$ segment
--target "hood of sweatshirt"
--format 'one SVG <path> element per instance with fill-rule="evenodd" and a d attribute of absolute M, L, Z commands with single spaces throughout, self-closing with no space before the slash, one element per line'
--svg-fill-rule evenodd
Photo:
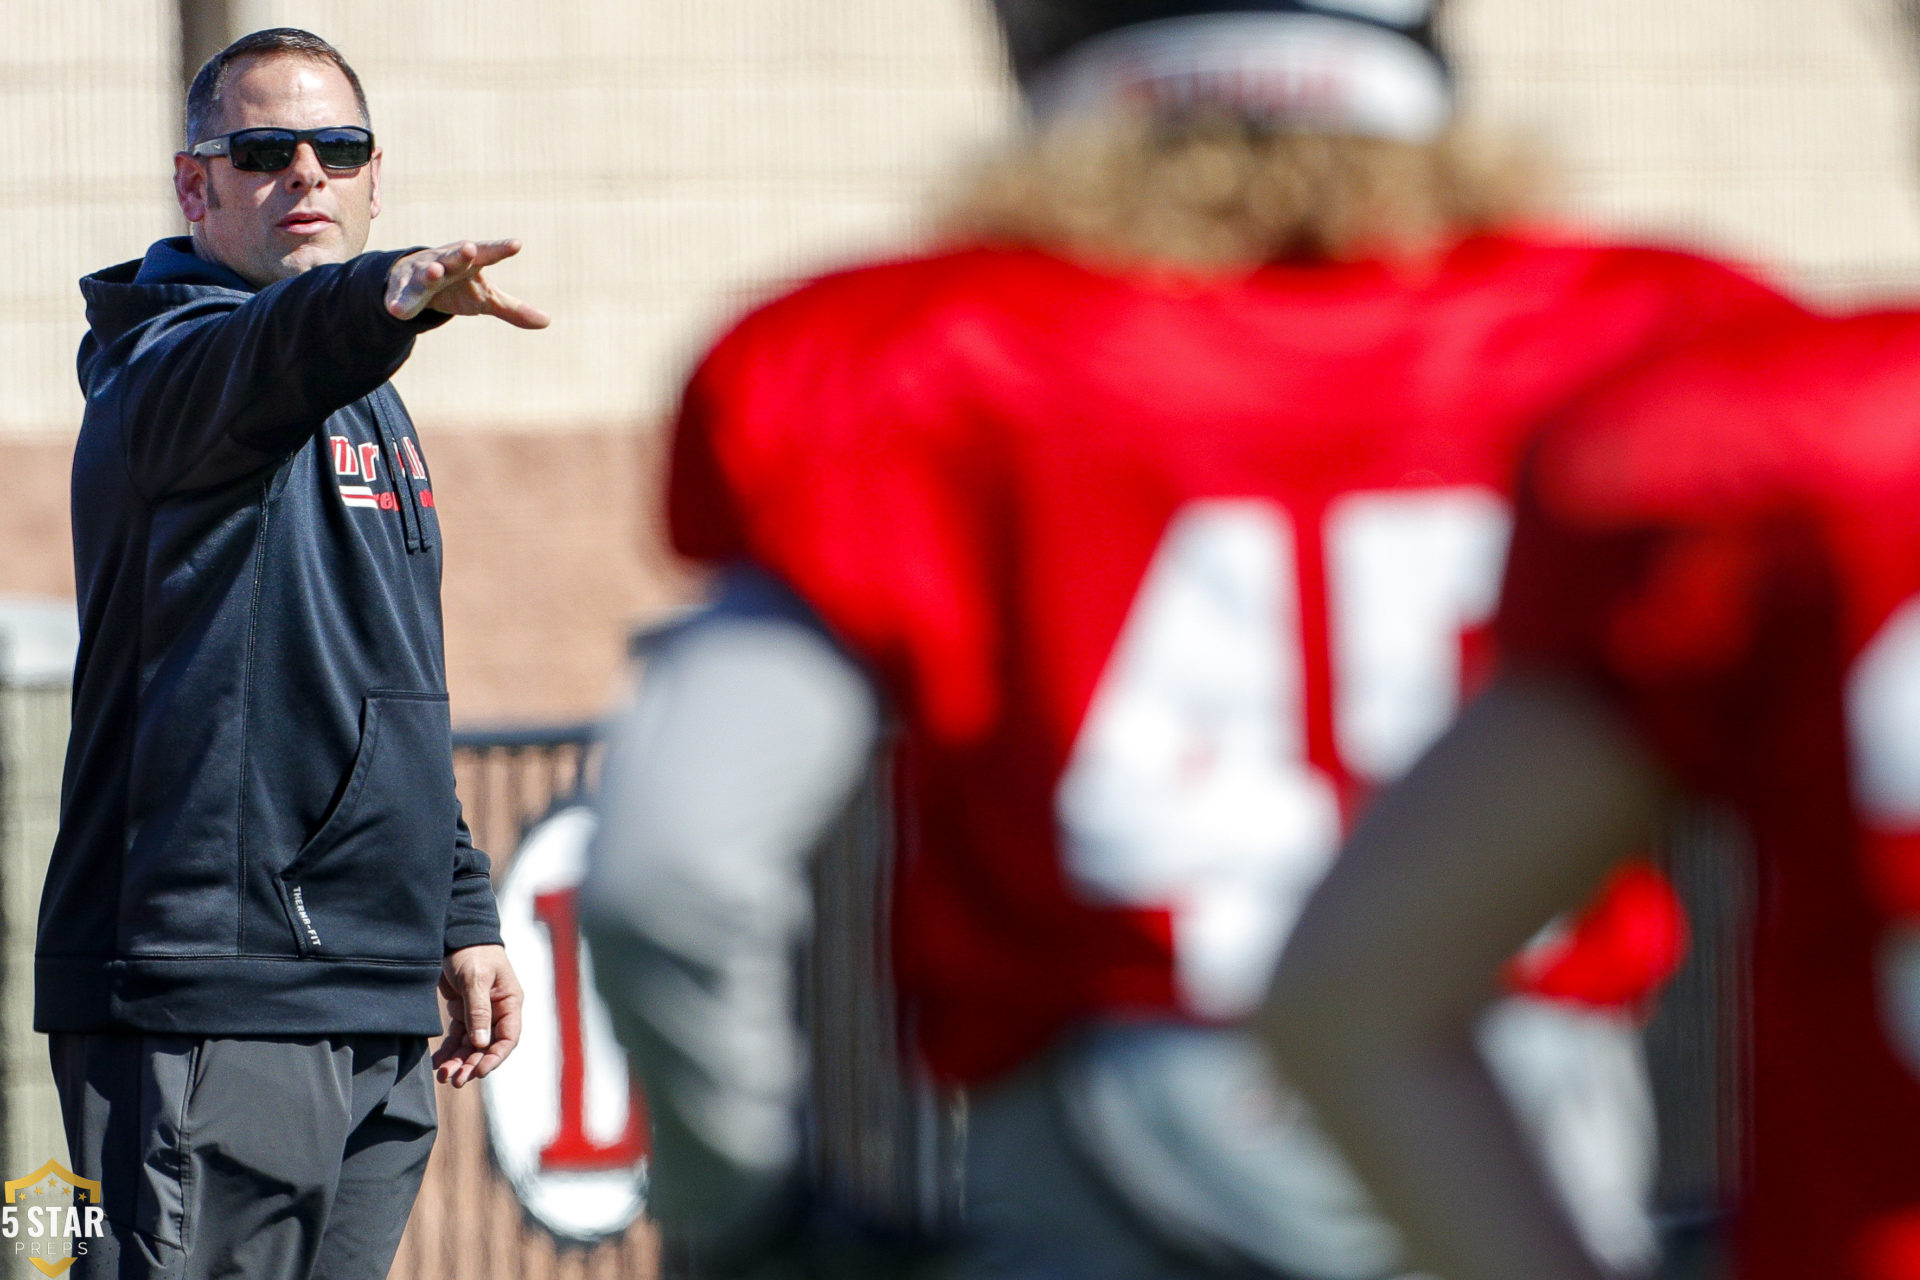
<path fill-rule="evenodd" d="M 82 391 L 91 391 L 101 352 L 139 324 L 173 308 L 207 296 L 255 293 L 255 288 L 229 268 L 198 255 L 189 236 L 176 236 L 157 241 L 143 257 L 92 273 L 79 281 L 89 327 L 78 354 L 78 372 Z"/>

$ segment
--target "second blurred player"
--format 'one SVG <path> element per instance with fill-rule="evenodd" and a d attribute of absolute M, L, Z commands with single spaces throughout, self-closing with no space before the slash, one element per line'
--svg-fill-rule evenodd
<path fill-rule="evenodd" d="M 792 1222 L 802 1044 L 791 1020 L 790 954 L 808 919 L 805 857 L 862 773 L 886 715 L 900 723 L 915 832 L 896 911 L 902 995 L 931 1067 L 970 1092 L 967 1273 L 1000 1276 L 1160 1277 L 1241 1274 L 1360 1280 L 1398 1270 L 1398 1244 L 1238 1029 L 1353 809 L 1445 728 L 1482 657 L 1508 530 L 1506 495 L 1527 427 L 1597 378 L 1716 325 L 1790 308 L 1763 286 L 1698 258 L 1519 231 L 1526 187 L 1515 166 L 1459 130 L 1429 3 L 1003 0 L 998 9 L 1034 126 L 955 200 L 955 249 L 829 277 L 757 312 L 717 345 L 689 386 L 676 440 L 670 504 L 679 549 L 728 570 L 716 607 L 663 642 L 609 766 L 605 832 L 583 900 L 603 991 L 648 1083 L 656 1128 L 655 1206 L 671 1236 L 722 1269 L 775 1253 Z M 1645 1115 L 1627 1010 L 1659 983 L 1679 944 L 1670 894 L 1645 869 L 1618 880 L 1568 947 L 1522 966 L 1542 998 L 1508 1006 L 1492 1045 L 1596 1248 L 1644 1261 Z M 1564 1098 L 1597 1088 L 1605 1120 L 1582 1137 Z"/>

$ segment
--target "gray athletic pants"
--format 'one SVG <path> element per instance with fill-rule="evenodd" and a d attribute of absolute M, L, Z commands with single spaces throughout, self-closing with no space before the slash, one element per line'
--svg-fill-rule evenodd
<path fill-rule="evenodd" d="M 1038 1061 L 969 1097 L 965 1192 L 970 1245 L 955 1280 L 1219 1280 L 1288 1277 L 1370 1280 L 1401 1274 L 1397 1238 L 1250 1035 L 1239 1030 L 1154 1022 L 1089 1024 Z M 1592 1249 L 1621 1274 L 1643 1274 L 1654 1261 L 1655 1247 L 1646 1207 L 1653 1173 L 1652 1118 L 1637 1030 L 1626 1017 L 1516 997 L 1495 1004 L 1482 1031 L 1483 1050 Z"/>
<path fill-rule="evenodd" d="M 431 1065 L 424 1037 L 370 1035 L 231 1039 L 123 1034 L 54 1034 L 49 1046 L 75 1173 L 101 1183 L 110 1237 L 90 1243 L 69 1274 L 75 1280 L 194 1280 L 240 1276 L 250 1280 L 378 1280 L 387 1275 L 424 1173 L 437 1125 Z"/>

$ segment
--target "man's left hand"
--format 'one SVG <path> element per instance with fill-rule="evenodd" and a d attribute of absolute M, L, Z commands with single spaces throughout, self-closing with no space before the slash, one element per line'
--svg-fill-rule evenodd
<path fill-rule="evenodd" d="M 521 242 L 510 240 L 464 241 L 414 252 L 397 260 L 390 269 L 386 293 L 386 309 L 397 319 L 412 320 L 429 308 L 456 316 L 489 315 L 524 329 L 542 329 L 551 322 L 545 312 L 493 286 L 482 271 L 520 252 Z"/>
<path fill-rule="evenodd" d="M 448 1008 L 448 1031 L 432 1058 L 438 1080 L 458 1088 L 475 1079 L 484 1078 L 509 1055 L 519 1039 L 523 992 L 502 945 L 489 944 L 466 947 L 447 955 L 438 986 Z"/>

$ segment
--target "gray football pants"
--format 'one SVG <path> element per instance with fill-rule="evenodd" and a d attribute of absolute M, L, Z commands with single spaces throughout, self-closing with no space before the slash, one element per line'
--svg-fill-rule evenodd
<path fill-rule="evenodd" d="M 1034 1064 L 970 1097 L 966 1189 L 969 1247 L 957 1280 L 1224 1280 L 1235 1277 L 1377 1280 L 1400 1273 L 1398 1240 L 1289 1088 L 1273 1077 L 1265 1056 L 1244 1032 L 1164 1023 L 1092 1024 Z M 1495 1006 L 1482 1032 L 1483 1050 L 1592 1249 L 1625 1275 L 1646 1271 L 1656 1252 L 1646 1206 L 1653 1170 L 1652 1117 L 1635 1026 L 1623 1017 L 1514 997 Z"/>
<path fill-rule="evenodd" d="M 110 1235 L 90 1243 L 69 1274 L 75 1280 L 196 1280 L 235 1276 L 253 1280 L 381 1280 L 390 1268 L 427 1164 L 437 1125 L 431 1062 L 424 1037 L 368 1035 L 230 1039 L 108 1034 L 56 1034 L 50 1037 L 51 1058 L 75 1173 L 100 1182 Z"/>

